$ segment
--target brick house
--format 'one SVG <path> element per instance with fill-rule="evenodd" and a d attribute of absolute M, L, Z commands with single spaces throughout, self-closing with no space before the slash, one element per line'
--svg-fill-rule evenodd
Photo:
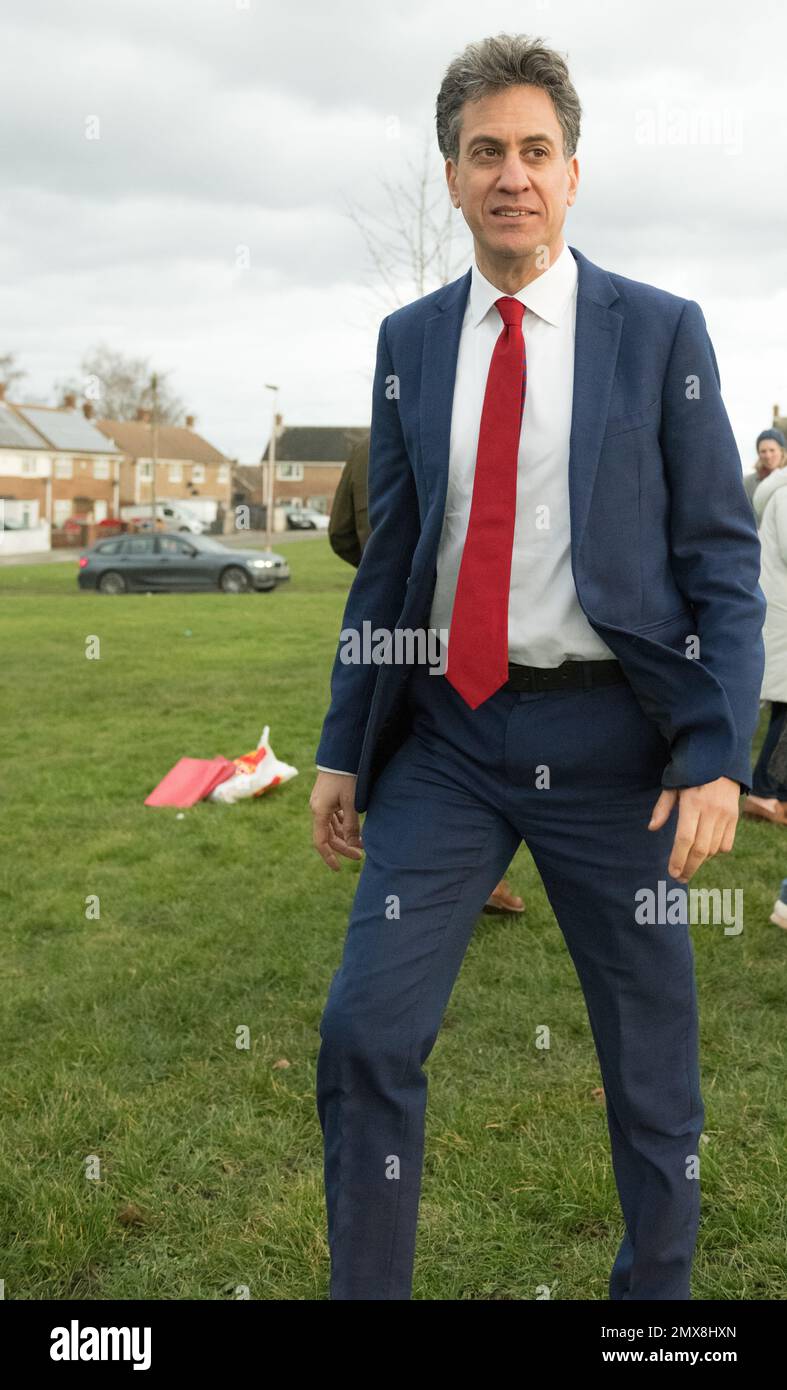
<path fill-rule="evenodd" d="M 18 548 L 49 549 L 49 518 L 51 511 L 51 459 L 46 442 L 4 399 L 0 398 L 0 498 L 3 504 L 3 549 L 7 551 L 10 541 L 18 539 L 10 529 L 5 535 L 5 528 L 19 528 L 28 534 L 19 538 L 24 543 Z"/>
<path fill-rule="evenodd" d="M 284 529 L 286 522 L 283 514 L 290 508 L 309 507 L 330 514 L 335 492 L 351 447 L 369 433 L 368 428 L 333 426 L 284 426 L 279 422 L 276 433 L 274 493 L 275 529 Z M 261 465 L 235 465 L 233 472 L 233 502 L 235 506 L 245 504 L 258 508 L 265 505 L 263 489 L 267 490 L 267 483 L 270 449 L 268 444 L 262 457 Z"/>
<path fill-rule="evenodd" d="M 68 394 L 60 407 L 8 402 L 0 382 L 0 498 L 3 502 L 4 550 L 14 552 L 50 548 L 53 529 L 57 531 L 69 519 L 76 516 L 94 524 L 118 515 L 120 454 L 115 445 L 96 429 L 84 413 L 76 409 L 76 397 Z"/>
<path fill-rule="evenodd" d="M 229 529 L 232 497 L 232 466 L 230 460 L 193 429 L 196 417 L 188 415 L 184 426 L 160 424 L 157 433 L 156 497 L 158 501 L 183 502 L 202 522 L 215 523 L 218 514 L 223 529 Z M 149 411 L 140 410 L 135 421 L 96 419 L 96 428 L 115 444 L 123 456 L 120 468 L 120 506 L 143 504 L 151 500 L 154 444 Z"/>

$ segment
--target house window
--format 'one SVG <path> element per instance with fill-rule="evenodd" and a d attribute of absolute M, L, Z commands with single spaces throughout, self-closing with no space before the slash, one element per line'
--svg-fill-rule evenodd
<path fill-rule="evenodd" d="M 21 463 L 21 471 L 22 475 L 35 476 L 37 472 L 36 460 L 29 456 L 22 456 Z"/>
<path fill-rule="evenodd" d="M 139 473 L 138 474 L 140 481 L 150 482 L 152 479 L 152 462 L 149 460 L 140 460 L 138 464 Z"/>
<path fill-rule="evenodd" d="M 38 525 L 39 520 L 38 511 L 38 502 L 33 500 L 10 498 L 0 498 L 0 533 L 6 526 L 27 529 Z"/>
<path fill-rule="evenodd" d="M 96 459 L 93 463 L 93 477 L 97 480 L 108 480 L 110 476 L 109 465 L 109 460 L 105 459 Z"/>
<path fill-rule="evenodd" d="M 54 499 L 54 510 L 53 508 L 54 524 L 61 527 L 70 516 L 72 505 L 70 499 L 58 499 Z"/>
<path fill-rule="evenodd" d="M 191 481 L 195 484 L 204 484 L 205 480 L 205 466 L 201 464 L 193 464 L 191 468 Z"/>
<path fill-rule="evenodd" d="M 218 484 L 225 484 L 229 482 L 229 464 L 220 464 L 218 470 Z"/>
<path fill-rule="evenodd" d="M 285 462 L 277 464 L 276 470 L 278 481 L 303 481 L 303 463 Z"/>
<path fill-rule="evenodd" d="M 168 470 L 168 479 L 170 483 L 178 483 L 182 482 L 183 474 L 182 466 L 179 462 L 174 464 L 170 464 Z"/>
<path fill-rule="evenodd" d="M 318 496 L 311 496 L 306 499 L 306 505 L 317 511 L 324 513 L 328 512 L 328 498 L 323 494 Z"/>
<path fill-rule="evenodd" d="M 55 459 L 55 471 L 54 475 L 56 479 L 70 479 L 73 475 L 72 461 L 69 459 Z"/>

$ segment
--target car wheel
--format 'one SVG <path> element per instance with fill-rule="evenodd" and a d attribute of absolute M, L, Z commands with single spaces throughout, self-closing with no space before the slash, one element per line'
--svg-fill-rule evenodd
<path fill-rule="evenodd" d="M 98 582 L 97 586 L 99 591 L 105 594 L 116 595 L 126 592 L 127 588 L 127 584 L 125 578 L 117 572 L 109 571 L 102 575 Z"/>
<path fill-rule="evenodd" d="M 224 593 L 238 593 L 245 592 L 249 586 L 249 578 L 244 570 L 236 566 L 231 566 L 223 571 L 220 580 L 220 587 Z"/>

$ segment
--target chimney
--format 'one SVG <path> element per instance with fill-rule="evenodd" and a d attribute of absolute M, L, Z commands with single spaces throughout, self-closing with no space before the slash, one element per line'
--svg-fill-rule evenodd
<path fill-rule="evenodd" d="M 136 413 L 136 420 L 142 422 L 148 423 L 150 420 L 151 411 L 142 407 L 138 407 Z"/>
<path fill-rule="evenodd" d="M 94 414 L 94 408 L 92 403 L 88 401 L 83 403 L 83 413 L 86 419 L 91 419 Z"/>
<path fill-rule="evenodd" d="M 61 408 L 75 409 L 76 405 L 76 393 L 70 392 L 64 395 Z"/>
<path fill-rule="evenodd" d="M 196 416 L 190 414 L 185 416 L 185 427 L 190 430 L 194 428 Z"/>

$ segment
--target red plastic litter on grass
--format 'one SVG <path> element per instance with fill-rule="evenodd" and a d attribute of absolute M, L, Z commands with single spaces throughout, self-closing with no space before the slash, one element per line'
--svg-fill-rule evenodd
<path fill-rule="evenodd" d="M 213 789 L 236 773 L 237 768 L 234 762 L 219 755 L 210 760 L 184 757 L 179 760 L 145 800 L 145 805 L 154 806 L 190 807 L 208 796 Z"/>

